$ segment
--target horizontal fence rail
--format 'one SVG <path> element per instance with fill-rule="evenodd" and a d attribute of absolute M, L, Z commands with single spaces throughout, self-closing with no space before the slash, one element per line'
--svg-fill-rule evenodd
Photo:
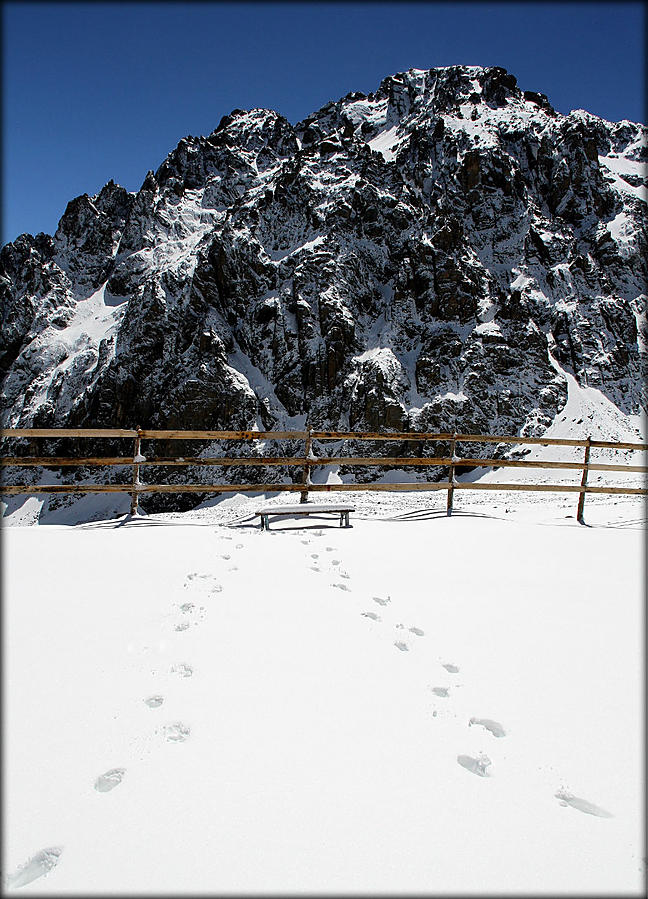
<path fill-rule="evenodd" d="M 447 513 L 452 514 L 454 490 L 484 490 L 579 493 L 577 519 L 583 524 L 585 494 L 648 495 L 646 487 L 588 485 L 588 472 L 621 472 L 647 474 L 648 466 L 590 461 L 591 449 L 647 451 L 648 444 L 599 440 L 449 433 L 401 432 L 270 431 L 179 430 L 72 428 L 18 428 L 0 430 L 0 439 L 71 438 L 77 441 L 82 438 L 129 439 L 133 441 L 133 455 L 103 456 L 70 456 L 6 455 L 0 457 L 1 468 L 129 467 L 133 473 L 129 483 L 43 484 L 1 484 L 1 495 L 38 494 L 130 493 L 132 514 L 137 513 L 139 497 L 143 492 L 149 494 L 260 492 L 299 492 L 302 503 L 307 501 L 309 492 L 363 491 L 447 491 Z M 303 471 L 301 483 L 195 484 L 173 484 L 141 483 L 140 469 L 187 466 L 224 467 L 238 466 L 262 468 L 268 466 L 298 467 Z M 146 457 L 140 452 L 143 440 L 187 440 L 252 442 L 262 440 L 288 440 L 305 441 L 304 456 L 180 456 Z M 442 467 L 448 469 L 448 480 L 439 481 L 387 483 L 312 484 L 311 472 L 314 468 L 332 465 L 351 467 Z M 451 453 L 437 456 L 316 456 L 312 451 L 313 441 L 337 441 L 352 440 L 430 443 L 435 442 L 449 443 Z M 565 469 L 583 473 L 579 484 L 497 483 L 461 482 L 456 479 L 456 470 L 481 468 Z M 456 445 L 466 443 L 577 447 L 584 448 L 583 461 L 527 460 L 455 455 Z"/>
<path fill-rule="evenodd" d="M 120 429 L 95 429 L 18 428 L 0 430 L 0 439 L 11 437 L 16 438 L 37 437 L 41 438 L 86 437 L 111 437 L 170 440 L 232 440 L 291 439 L 305 440 L 310 436 L 311 440 L 343 440 L 348 439 L 397 441 L 446 441 L 488 443 L 504 443 L 547 446 L 554 445 L 581 447 L 587 446 L 614 449 L 647 450 L 648 444 L 582 439 L 558 438 L 532 438 L 509 435 L 487 435 L 429 432 L 344 432 L 322 431 L 243 431 Z"/>

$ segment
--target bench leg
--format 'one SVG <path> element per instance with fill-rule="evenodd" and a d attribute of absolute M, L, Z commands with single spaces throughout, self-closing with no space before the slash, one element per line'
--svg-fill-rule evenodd
<path fill-rule="evenodd" d="M 261 529 L 264 530 L 269 530 L 269 519 L 267 515 L 262 515 L 261 518 Z"/>

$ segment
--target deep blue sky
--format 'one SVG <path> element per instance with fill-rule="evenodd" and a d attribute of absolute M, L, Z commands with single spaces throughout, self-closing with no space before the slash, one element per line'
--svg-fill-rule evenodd
<path fill-rule="evenodd" d="M 272 107 L 294 123 L 322 105 L 353 90 L 372 92 L 384 76 L 408 69 L 458 64 L 502 65 L 517 77 L 520 88 L 544 92 L 560 113 L 581 107 L 610 120 L 644 121 L 644 8 L 641 2 L 588 3 L 470 2 L 268 2 L 256 3 L 55 3 L 8 2 L 3 4 L 3 244 L 25 231 L 53 233 L 68 201 L 81 193 L 95 194 L 110 177 L 130 190 L 138 190 L 148 169 L 155 169 L 185 134 L 209 134 L 232 108 Z"/>

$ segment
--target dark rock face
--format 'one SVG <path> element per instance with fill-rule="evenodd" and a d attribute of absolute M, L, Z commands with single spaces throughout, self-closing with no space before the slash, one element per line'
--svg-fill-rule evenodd
<path fill-rule="evenodd" d="M 23 235 L 0 252 L 0 298 L 2 313 L 3 426 L 53 425 L 196 428 L 315 427 L 330 429 L 446 430 L 541 434 L 567 400 L 565 371 L 585 386 L 596 386 L 627 415 L 640 411 L 646 298 L 646 128 L 629 122 L 609 123 L 580 110 L 559 116 L 543 94 L 518 89 L 516 79 L 502 68 L 454 67 L 390 75 L 373 94 L 351 93 L 295 125 L 270 110 L 232 111 L 208 137 L 185 137 L 134 195 L 110 181 L 95 197 L 82 196 L 69 203 L 54 237 Z"/>

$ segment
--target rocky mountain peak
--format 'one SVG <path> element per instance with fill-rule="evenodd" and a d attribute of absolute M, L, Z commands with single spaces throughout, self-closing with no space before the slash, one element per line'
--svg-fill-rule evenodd
<path fill-rule="evenodd" d="M 318 425 L 324 428 L 447 430 L 540 434 L 566 404 L 568 383 L 600 391 L 624 416 L 639 413 L 645 361 L 646 245 L 646 127 L 632 122 L 609 123 L 581 109 L 561 116 L 542 93 L 522 89 L 504 68 L 461 65 L 391 74 L 371 93 L 352 92 L 312 113 L 294 126 L 272 109 L 232 110 L 208 136 L 185 136 L 133 194 L 110 181 L 96 196 L 82 195 L 68 204 L 54 236 L 22 236 L 0 252 L 0 293 L 3 321 L 3 423 L 212 428 Z"/>

